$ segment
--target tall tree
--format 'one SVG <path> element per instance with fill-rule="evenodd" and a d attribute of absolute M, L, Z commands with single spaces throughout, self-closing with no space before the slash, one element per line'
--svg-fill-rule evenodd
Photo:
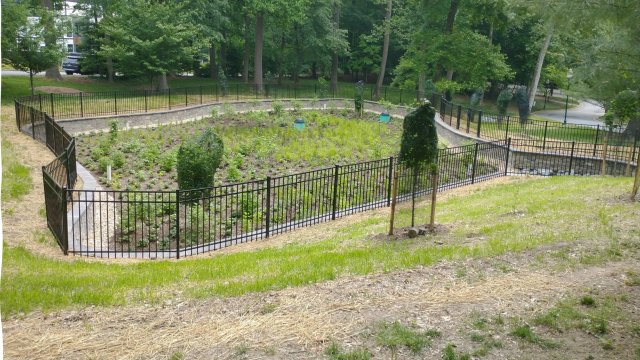
<path fill-rule="evenodd" d="M 42 0 L 41 4 L 45 10 L 41 14 L 47 22 L 42 23 L 45 32 L 49 34 L 45 40 L 45 47 L 51 47 L 56 46 L 58 37 L 55 37 L 50 34 L 57 34 L 57 29 L 55 20 L 54 15 L 54 0 Z M 62 76 L 61 76 L 58 63 L 56 62 L 46 69 L 45 77 L 51 79 L 62 80 Z"/>
<path fill-rule="evenodd" d="M 28 19 L 29 9 L 20 3 L 7 2 L 2 4 L 2 17 L 3 21 L 2 36 L 2 62 L 11 65 L 16 69 L 29 72 L 31 91 L 34 95 L 33 75 L 59 63 L 63 55 L 62 49 L 55 41 L 59 33 L 57 29 L 52 29 L 50 24 L 55 23 L 52 18 L 52 12 L 36 8 L 34 15 L 39 15 L 33 20 Z"/>
<path fill-rule="evenodd" d="M 391 24 L 392 8 L 393 0 L 386 0 L 386 9 L 385 16 L 383 24 L 384 30 L 383 44 L 382 53 L 381 63 L 377 81 L 373 96 L 376 98 L 379 98 L 385 75 L 387 63 L 388 54 L 389 50 L 389 45 L 391 29 Z"/>
<path fill-rule="evenodd" d="M 109 36 L 110 42 L 102 47 L 100 54 L 117 60 L 117 70 L 123 73 L 135 76 L 144 76 L 151 79 L 157 89 L 168 89 L 167 74 L 191 67 L 194 56 L 205 44 L 192 23 L 193 16 L 184 3 L 165 2 L 159 3 L 152 0 L 130 0 L 122 5 L 114 15 L 103 21 L 105 33 Z"/>

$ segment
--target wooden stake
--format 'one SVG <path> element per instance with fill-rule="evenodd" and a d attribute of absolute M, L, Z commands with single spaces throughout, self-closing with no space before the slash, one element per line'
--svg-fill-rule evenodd
<path fill-rule="evenodd" d="M 435 232 L 435 211 L 436 207 L 437 191 L 438 175 L 437 170 L 433 170 L 432 175 L 432 193 L 431 206 L 430 223 L 429 228 L 431 233 Z"/>
<path fill-rule="evenodd" d="M 390 225 L 389 236 L 393 235 L 394 227 L 394 219 L 396 202 L 397 192 L 398 175 L 397 171 L 394 171 L 392 194 L 391 208 Z"/>

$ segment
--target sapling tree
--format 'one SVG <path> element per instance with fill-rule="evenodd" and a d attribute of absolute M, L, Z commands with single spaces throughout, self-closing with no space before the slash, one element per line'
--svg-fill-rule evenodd
<path fill-rule="evenodd" d="M 221 138 L 214 132 L 212 128 L 207 128 L 198 139 L 190 139 L 182 143 L 178 151 L 176 168 L 177 170 L 179 188 L 183 190 L 200 189 L 209 187 L 213 185 L 214 175 L 220 164 L 224 153 L 224 147 Z M 188 201 L 195 201 L 199 196 L 189 196 L 185 198 Z"/>
<path fill-rule="evenodd" d="M 415 198 L 415 189 L 417 177 L 419 172 L 425 170 L 430 170 L 432 175 L 432 184 L 433 188 L 431 213 L 430 222 L 430 230 L 433 231 L 434 227 L 436 190 L 437 186 L 437 171 L 438 139 L 435 121 L 435 109 L 428 100 L 422 100 L 424 101 L 405 117 L 403 125 L 403 132 L 401 140 L 401 147 L 399 157 L 399 161 L 411 170 L 413 179 L 413 198 Z M 412 227 L 414 224 L 414 218 L 415 204 L 413 201 L 412 206 Z"/>

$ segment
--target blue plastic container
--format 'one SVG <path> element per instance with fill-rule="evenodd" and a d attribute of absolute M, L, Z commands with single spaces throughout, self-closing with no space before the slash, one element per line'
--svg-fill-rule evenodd
<path fill-rule="evenodd" d="M 386 112 L 384 112 L 380 114 L 379 121 L 381 122 L 388 123 L 390 120 L 390 114 Z"/>
<path fill-rule="evenodd" d="M 294 120 L 294 128 L 298 130 L 303 130 L 305 127 L 305 121 L 302 119 L 298 118 Z"/>

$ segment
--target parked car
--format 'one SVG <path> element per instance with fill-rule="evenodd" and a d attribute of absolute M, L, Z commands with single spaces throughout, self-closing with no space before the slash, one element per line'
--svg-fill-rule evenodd
<path fill-rule="evenodd" d="M 67 75 L 72 75 L 75 73 L 81 73 L 80 68 L 80 61 L 82 58 L 82 54 L 78 53 L 68 53 L 67 57 L 65 59 L 62 64 L 63 69 Z"/>

